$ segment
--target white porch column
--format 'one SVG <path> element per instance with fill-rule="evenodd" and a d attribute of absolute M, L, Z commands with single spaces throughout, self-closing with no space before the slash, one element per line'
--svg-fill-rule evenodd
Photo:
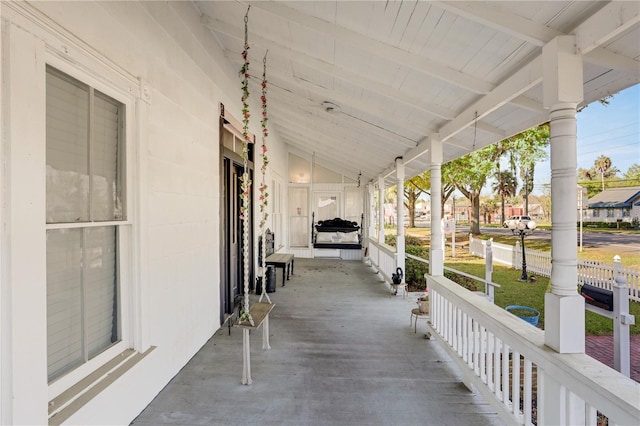
<path fill-rule="evenodd" d="M 382 244 L 385 242 L 384 227 L 385 223 L 384 208 L 385 188 L 385 184 L 383 176 L 379 174 L 378 179 L 378 187 L 379 213 L 379 217 L 378 242 Z"/>
<path fill-rule="evenodd" d="M 405 268 L 405 242 L 404 219 L 404 188 L 405 170 L 402 156 L 395 159 L 396 167 L 397 206 L 397 218 L 396 222 L 397 226 L 396 243 L 396 267 L 402 269 L 403 273 L 403 278 L 402 282 L 405 282 L 405 277 L 406 273 Z"/>
<path fill-rule="evenodd" d="M 550 109 L 552 229 L 552 258 L 551 293 L 545 294 L 545 344 L 560 353 L 585 353 L 584 299 L 577 293 L 577 230 L 575 213 L 577 196 L 576 108 L 583 96 L 583 65 L 581 55 L 576 52 L 574 36 L 558 36 L 543 47 L 543 87 L 544 107 Z M 543 413 L 542 424 L 553 424 L 564 414 L 557 402 L 565 394 L 562 385 L 552 376 L 544 375 L 542 383 L 544 398 L 539 412 Z M 578 419 L 584 416 L 584 404 L 575 403 L 569 418 Z"/>
<path fill-rule="evenodd" d="M 375 235 L 375 227 L 376 223 L 375 216 L 376 218 L 375 211 L 375 187 L 372 181 L 367 185 L 368 191 L 368 212 L 367 214 L 369 219 L 368 222 L 368 237 L 373 238 Z"/>
<path fill-rule="evenodd" d="M 443 276 L 444 252 L 444 248 L 442 239 L 441 218 L 442 191 L 441 172 L 441 167 L 443 159 L 442 143 L 438 134 L 430 135 L 430 143 L 431 147 L 429 151 L 431 190 L 430 198 L 431 212 L 431 240 L 429 260 L 429 274 L 433 276 Z"/>

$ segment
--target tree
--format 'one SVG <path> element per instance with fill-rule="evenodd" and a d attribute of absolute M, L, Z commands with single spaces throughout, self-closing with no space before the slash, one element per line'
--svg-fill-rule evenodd
<path fill-rule="evenodd" d="M 480 208 L 483 216 L 484 222 L 486 224 L 492 224 L 492 216 L 498 209 L 498 204 L 495 198 L 488 198 L 481 202 Z"/>
<path fill-rule="evenodd" d="M 577 175 L 578 173 L 578 179 L 583 181 L 586 180 L 593 180 L 595 176 L 594 174 L 594 170 L 590 169 L 578 168 Z"/>
<path fill-rule="evenodd" d="M 516 194 L 517 184 L 517 179 L 511 171 L 508 170 L 504 171 L 500 171 L 495 175 L 496 181 L 492 186 L 492 190 L 500 197 L 501 205 L 501 217 L 505 220 L 505 199 L 513 196 Z"/>
<path fill-rule="evenodd" d="M 606 190 L 605 189 L 604 180 L 605 174 L 607 174 L 611 168 L 612 164 L 611 160 L 608 156 L 601 155 L 594 161 L 594 169 L 601 175 L 602 191 Z"/>
<path fill-rule="evenodd" d="M 640 164 L 634 163 L 628 169 L 623 176 L 626 182 L 625 183 L 630 186 L 640 185 Z"/>
<path fill-rule="evenodd" d="M 505 158 L 508 163 L 508 168 L 515 180 L 516 173 L 519 173 L 520 180 L 522 181 L 521 194 L 525 202 L 525 210 L 528 215 L 528 198 L 533 190 L 533 186 L 536 163 L 547 158 L 546 148 L 549 143 L 549 127 L 548 122 L 526 130 L 520 133 L 500 141 L 489 148 L 495 163 L 496 177 L 496 181 L 501 181 L 501 164 Z"/>
<path fill-rule="evenodd" d="M 525 205 L 525 214 L 529 215 L 529 196 L 533 190 L 535 167 L 536 163 L 547 159 L 547 154 L 545 149 L 549 144 L 549 125 L 547 123 L 531 128 L 511 138 L 513 141 L 513 155 L 517 164 L 519 164 L 519 170 L 520 178 L 523 183 L 521 194 L 524 199 Z"/>
<path fill-rule="evenodd" d="M 429 194 L 430 184 L 430 171 L 426 171 L 421 174 L 414 177 L 406 181 L 404 187 L 405 205 L 408 211 L 409 219 L 409 227 L 415 227 L 415 205 L 421 194 Z"/>
<path fill-rule="evenodd" d="M 443 181 L 451 183 L 471 202 L 472 206 L 470 232 L 475 235 L 480 235 L 479 217 L 480 213 L 480 194 L 488 178 L 494 170 L 494 164 L 493 149 L 489 146 L 461 157 L 446 164 L 446 167 L 442 166 L 442 171 Z"/>

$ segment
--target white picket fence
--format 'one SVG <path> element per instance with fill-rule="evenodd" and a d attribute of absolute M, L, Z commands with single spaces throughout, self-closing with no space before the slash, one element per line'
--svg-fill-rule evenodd
<path fill-rule="evenodd" d="M 578 284 L 588 284 L 611 291 L 614 281 L 614 264 L 599 262 L 578 260 Z M 520 269 L 522 264 L 522 253 L 519 240 L 515 246 L 511 246 L 492 242 L 494 262 Z M 543 276 L 550 277 L 551 273 L 551 253 L 525 248 L 527 271 Z M 629 299 L 640 303 L 640 268 L 620 266 L 619 273 L 626 278 L 629 289 Z M 471 254 L 484 258 L 486 241 L 470 236 L 469 250 Z"/>

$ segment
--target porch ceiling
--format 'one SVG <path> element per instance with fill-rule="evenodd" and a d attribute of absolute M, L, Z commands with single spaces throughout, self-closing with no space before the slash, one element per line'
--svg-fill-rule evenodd
<path fill-rule="evenodd" d="M 584 105 L 640 82 L 640 7 L 637 2 L 567 1 L 424 2 L 414 1 L 335 1 L 254 2 L 194 1 L 203 25 L 212 32 L 234 68 L 240 69 L 244 34 L 244 16 L 250 3 L 248 34 L 252 74 L 252 93 L 259 93 L 263 58 L 268 48 L 269 113 L 270 130 L 295 149 L 314 154 L 318 163 L 356 179 L 360 171 L 364 182 L 382 174 L 392 183 L 394 158 L 401 156 L 405 159 L 407 179 L 428 169 L 426 155 L 430 135 L 438 132 L 443 141 L 445 162 L 493 143 L 548 120 L 548 112 L 542 107 L 542 46 L 557 35 L 576 34 L 577 48 L 584 56 Z"/>

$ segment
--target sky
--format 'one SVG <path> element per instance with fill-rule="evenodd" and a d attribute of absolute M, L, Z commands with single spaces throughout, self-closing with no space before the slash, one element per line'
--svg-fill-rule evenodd
<path fill-rule="evenodd" d="M 635 85 L 613 96 L 609 101 L 609 105 L 605 106 L 598 102 L 591 103 L 577 114 L 577 168 L 590 169 L 600 155 L 608 156 L 611 160 L 613 166 L 620 170 L 619 177 L 633 164 L 640 164 L 640 85 Z M 544 184 L 550 184 L 550 162 L 546 161 L 537 164 L 535 171 L 534 186 L 534 193 L 541 193 Z"/>

